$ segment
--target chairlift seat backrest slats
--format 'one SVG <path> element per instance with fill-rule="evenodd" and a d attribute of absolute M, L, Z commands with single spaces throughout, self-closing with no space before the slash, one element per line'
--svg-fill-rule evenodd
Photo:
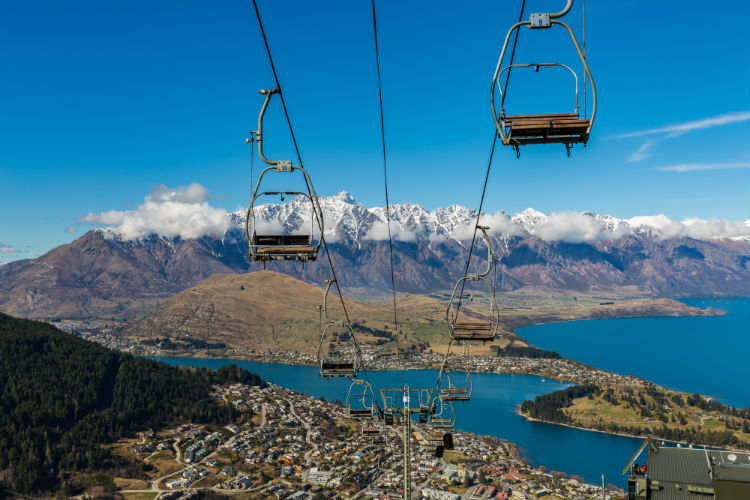
<path fill-rule="evenodd" d="M 324 361 L 321 365 L 320 373 L 324 377 L 334 377 L 338 376 L 351 377 L 356 375 L 357 371 L 353 363 L 346 363 L 326 362 Z"/>
<path fill-rule="evenodd" d="M 310 246 L 312 242 L 312 235 L 307 234 L 297 235 L 265 235 L 255 234 L 253 238 L 253 244 L 260 246 Z"/>
<path fill-rule="evenodd" d="M 573 118 L 578 119 L 579 115 L 576 113 L 554 113 L 550 114 L 537 114 L 515 115 L 508 115 L 504 117 L 506 122 L 510 122 L 519 120 L 532 119 L 558 119 Z"/>

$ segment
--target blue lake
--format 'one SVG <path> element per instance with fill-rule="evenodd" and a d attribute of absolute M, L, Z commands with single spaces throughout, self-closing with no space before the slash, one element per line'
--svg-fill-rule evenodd
<path fill-rule="evenodd" d="M 503 438 L 517 444 L 523 456 L 533 465 L 543 465 L 550 469 L 583 476 L 587 481 L 597 484 L 601 481 L 601 474 L 605 473 L 605 481 L 624 487 L 624 477 L 619 474 L 642 440 L 586 431 L 550 424 L 527 421 L 516 413 L 518 405 L 524 400 L 567 387 L 565 383 L 541 379 L 535 376 L 500 374 L 472 374 L 474 389 L 470 403 L 455 403 L 457 428 L 469 432 Z M 185 358 L 155 358 L 171 364 L 215 368 L 228 364 L 235 363 L 262 376 L 267 381 L 314 396 L 343 401 L 346 395 L 347 383 L 342 380 L 322 380 L 314 367 L 267 364 L 232 360 Z M 435 370 L 412 370 L 403 372 L 403 380 L 411 387 L 434 387 L 437 374 Z M 369 372 L 372 387 L 399 387 L 402 382 L 399 371 Z"/>
<path fill-rule="evenodd" d="M 594 366 L 619 373 L 636 375 L 670 388 L 710 395 L 735 406 L 748 406 L 750 402 L 750 299 L 726 299 L 722 300 L 692 300 L 684 302 L 697 307 L 721 309 L 727 312 L 726 316 L 674 318 L 633 318 L 556 323 L 523 328 L 516 332 L 535 345 Z M 491 374 L 473 374 L 474 390 L 470 403 L 455 403 L 458 428 L 464 431 L 504 438 L 518 445 L 522 454 L 531 464 L 582 476 L 590 482 L 599 484 L 603 472 L 606 482 L 625 486 L 621 470 L 640 443 L 639 439 L 580 430 L 551 424 L 527 421 L 516 413 L 518 405 L 525 400 L 566 387 L 567 384 L 525 375 Z M 225 364 L 236 363 L 273 383 L 318 397 L 344 401 L 347 383 L 340 380 L 327 381 L 320 378 L 316 368 L 229 360 L 182 358 L 156 358 L 171 364 L 217 368 Z M 369 376 L 374 387 L 398 387 L 405 381 L 411 387 L 434 387 L 437 372 L 432 370 L 405 371 L 402 381 L 399 371 L 372 372 Z"/>
<path fill-rule="evenodd" d="M 727 315 L 711 317 L 694 317 L 630 318 L 578 321 L 537 325 L 519 329 L 515 332 L 539 348 L 556 351 L 566 357 L 600 368 L 622 374 L 634 375 L 675 390 L 699 393 L 715 397 L 724 403 L 738 407 L 750 407 L 750 299 L 696 299 L 683 301 L 688 305 L 725 311 Z"/>

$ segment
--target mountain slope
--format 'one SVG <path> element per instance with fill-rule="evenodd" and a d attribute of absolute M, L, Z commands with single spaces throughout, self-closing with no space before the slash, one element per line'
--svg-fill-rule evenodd
<path fill-rule="evenodd" d="M 283 274 L 270 271 L 242 274 L 215 274 L 196 286 L 178 293 L 145 317 L 122 328 L 119 333 L 130 338 L 149 339 L 164 337 L 176 340 L 198 340 L 215 344 L 223 344 L 245 350 L 314 353 L 318 349 L 319 329 L 319 314 L 316 306 L 322 303 L 323 291 L 319 288 Z M 392 310 L 345 299 L 346 309 L 357 331 L 359 342 L 383 344 L 391 339 Z M 401 328 L 408 337 L 414 331 L 428 329 L 438 333 L 445 333 L 444 325 L 413 314 L 402 314 L 399 319 Z M 327 300 L 328 317 L 332 320 L 344 320 L 343 310 L 334 287 Z"/>
<path fill-rule="evenodd" d="M 502 212 L 488 215 L 494 252 L 502 258 L 497 277 L 498 289 L 510 290 L 525 286 L 583 291 L 622 292 L 672 297 L 709 296 L 747 296 L 750 291 L 750 243 L 743 237 L 700 239 L 693 236 L 717 232 L 709 223 L 688 225 L 655 218 L 657 222 L 628 221 L 590 213 L 548 215 L 529 209 L 510 217 Z M 168 238 L 155 235 L 139 239 L 126 239 L 114 229 L 95 230 L 38 258 L 13 262 L 0 267 L 0 310 L 26 318 L 133 319 L 147 313 L 172 295 L 197 284 L 215 273 L 241 273 L 261 269 L 257 263 L 248 265 L 243 213 L 233 213 L 230 228 L 222 235 L 205 235 L 196 239 Z M 417 204 L 392 205 L 396 290 L 419 294 L 449 290 L 464 271 L 476 211 L 457 205 L 428 211 Z M 345 192 L 335 196 L 320 198 L 325 215 L 328 243 L 342 288 L 353 298 L 385 299 L 390 288 L 390 263 L 383 208 L 365 208 Z M 281 205 L 265 205 L 257 209 L 258 220 L 282 225 L 288 233 L 297 229 L 310 211 L 298 198 Z M 302 269 L 293 262 L 269 264 L 268 268 L 319 286 L 331 277 L 325 256 Z M 486 248 L 479 241 L 472 266 L 479 270 Z M 741 228 L 725 234 L 744 234 Z"/>

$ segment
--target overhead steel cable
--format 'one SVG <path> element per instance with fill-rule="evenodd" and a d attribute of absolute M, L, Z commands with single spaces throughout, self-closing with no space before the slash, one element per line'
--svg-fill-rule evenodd
<path fill-rule="evenodd" d="M 479 225 L 486 193 L 487 186 L 497 142 L 498 135 L 493 126 L 493 139 L 484 181 L 480 202 L 468 257 L 463 276 L 467 276 L 475 244 L 478 226 Z M 510 61 L 510 64 L 513 64 L 520 29 L 516 30 Z M 459 296 L 459 300 L 454 317 L 454 322 L 457 317 L 462 303 L 462 299 L 465 286 L 465 280 L 462 284 L 461 292 Z M 504 102 L 512 69 L 510 68 L 507 75 L 502 98 L 502 102 Z M 525 0 L 522 0 L 522 4 L 519 16 L 519 22 L 523 20 L 523 15 L 525 8 Z"/>
<path fill-rule="evenodd" d="M 493 126 L 493 139 L 487 167 L 478 211 L 468 256 L 464 272 L 464 276 L 468 275 L 469 268 L 475 245 L 477 232 L 480 221 L 488 182 L 497 142 L 498 138 L 498 134 Z M 440 369 L 438 372 L 436 384 L 436 389 L 439 389 L 442 374 L 447 365 L 450 354 L 450 350 L 453 343 L 452 333 Z M 464 280 L 462 283 L 459 299 L 453 318 L 453 323 L 457 319 L 463 299 L 466 281 Z M 516 31 L 510 60 L 512 66 L 516 50 L 519 33 L 519 31 Z M 508 72 L 504 86 L 503 97 L 503 103 L 506 95 L 512 67 Z M 519 22 L 523 20 L 523 16 L 526 0 L 522 0 L 522 3 L 519 15 Z"/>
<path fill-rule="evenodd" d="M 252 2 L 267 54 L 281 102 L 286 120 L 290 133 L 300 167 L 304 168 L 300 152 L 286 104 L 282 87 L 275 66 L 256 0 L 252 0 Z M 335 271 L 334 265 L 323 232 L 321 231 L 321 239 L 330 268 L 333 280 L 336 286 L 338 296 L 348 325 L 351 327 L 351 322 L 343 297 Z M 352 336 L 356 351 L 360 358 L 361 363 L 363 359 L 363 353 L 355 335 Z M 369 375 L 363 364 L 361 364 L 361 371 L 363 372 L 368 383 L 372 387 L 369 379 Z M 380 411 L 380 405 L 375 397 L 373 401 Z"/>
<path fill-rule="evenodd" d="M 381 141 L 383 157 L 383 168 L 385 199 L 386 203 L 385 210 L 387 223 L 390 261 L 390 276 L 392 288 L 392 295 L 394 319 L 394 324 L 397 348 L 397 362 L 399 369 L 400 385 L 403 386 L 403 364 L 401 359 L 400 332 L 398 324 L 396 295 L 393 250 L 393 242 L 391 228 L 389 195 L 388 191 L 387 168 L 387 161 L 382 91 L 380 62 L 379 61 L 379 50 L 375 0 L 372 0 L 372 13 L 375 57 L 377 72 L 379 105 L 380 115 Z"/>

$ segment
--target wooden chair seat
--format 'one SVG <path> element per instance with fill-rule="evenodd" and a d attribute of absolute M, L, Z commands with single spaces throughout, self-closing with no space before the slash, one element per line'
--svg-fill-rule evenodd
<path fill-rule="evenodd" d="M 563 143 L 569 144 L 587 142 L 587 131 L 590 125 L 590 119 L 580 119 L 579 115 L 574 113 L 560 113 L 557 114 L 519 115 L 505 116 L 505 123 L 512 143 L 521 145 L 528 144 Z"/>
<path fill-rule="evenodd" d="M 442 388 L 442 393 L 447 394 L 458 394 L 467 393 L 467 389 L 465 388 L 444 388 L 443 390 Z"/>
<path fill-rule="evenodd" d="M 493 332 L 482 332 L 471 331 L 467 332 L 454 332 L 452 337 L 456 340 L 465 340 L 488 341 L 492 341 L 495 337 Z"/>
<path fill-rule="evenodd" d="M 372 415 L 372 411 L 370 410 L 364 409 L 366 410 L 360 410 L 350 409 L 349 413 L 350 417 L 355 418 L 368 418 Z"/>
<path fill-rule="evenodd" d="M 491 322 L 477 321 L 456 321 L 453 325 L 453 331 L 460 330 L 485 331 L 491 330 L 492 326 Z"/>
<path fill-rule="evenodd" d="M 433 427 L 437 428 L 446 429 L 451 429 L 454 427 L 453 426 L 450 422 L 442 423 L 437 423 L 433 422 Z"/>
<path fill-rule="evenodd" d="M 470 400 L 470 396 L 466 394 L 458 395 L 453 394 L 455 395 L 443 395 L 442 398 L 445 401 L 468 401 Z"/>
<path fill-rule="evenodd" d="M 314 250 L 312 246 L 292 246 L 286 245 L 284 246 L 280 245 L 276 246 L 259 247 L 256 251 L 256 253 L 261 254 L 283 254 L 288 255 L 295 254 L 312 254 Z"/>

